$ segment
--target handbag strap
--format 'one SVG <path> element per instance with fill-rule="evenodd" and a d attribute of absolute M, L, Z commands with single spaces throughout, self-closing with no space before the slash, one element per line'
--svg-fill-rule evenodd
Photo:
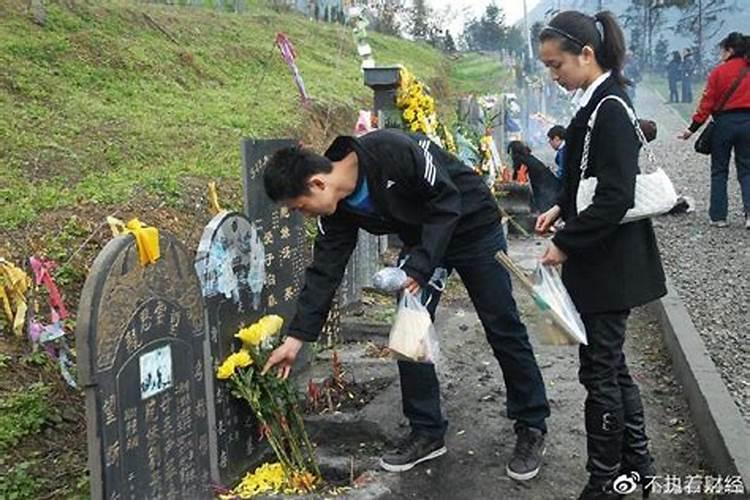
<path fill-rule="evenodd" d="M 615 95 L 607 95 L 599 102 L 588 120 L 587 129 L 584 140 L 584 146 L 580 166 L 581 173 L 580 178 L 583 179 L 588 166 L 589 155 L 590 151 L 591 134 L 594 127 L 599 109 L 606 100 L 614 100 L 620 103 L 625 109 L 629 119 L 633 125 L 638 139 L 646 153 L 651 165 L 655 166 L 656 162 L 655 158 L 648 144 L 648 142 L 638 122 L 638 119 L 633 109 L 621 98 Z"/>
<path fill-rule="evenodd" d="M 712 113 L 721 112 L 728 101 L 735 92 L 741 83 L 750 71 L 750 66 L 746 66 L 734 80 L 731 86 L 722 98 L 722 99 L 716 110 Z"/>

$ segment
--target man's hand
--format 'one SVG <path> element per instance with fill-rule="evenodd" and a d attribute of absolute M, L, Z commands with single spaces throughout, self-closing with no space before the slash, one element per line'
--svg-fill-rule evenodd
<path fill-rule="evenodd" d="M 693 132 L 689 130 L 685 130 L 682 134 L 678 135 L 678 137 L 679 139 L 686 140 L 690 138 L 693 134 Z"/>
<path fill-rule="evenodd" d="M 557 265 L 561 264 L 567 260 L 567 255 L 557 247 L 554 243 L 550 243 L 544 254 L 541 259 L 541 263 L 544 265 Z"/>
<path fill-rule="evenodd" d="M 535 228 L 536 232 L 540 234 L 545 234 L 560 216 L 561 210 L 558 205 L 555 205 L 545 212 L 539 215 L 536 221 Z"/>
<path fill-rule="evenodd" d="M 286 379 L 290 373 L 292 365 L 295 359 L 304 342 L 294 337 L 287 336 L 283 344 L 274 350 L 269 357 L 267 362 L 263 369 L 262 374 L 265 375 L 273 366 L 278 366 L 278 377 Z"/>
<path fill-rule="evenodd" d="M 409 292 L 413 295 L 416 296 L 419 292 L 421 288 L 418 282 L 414 279 L 408 276 L 405 282 L 403 289 Z"/>

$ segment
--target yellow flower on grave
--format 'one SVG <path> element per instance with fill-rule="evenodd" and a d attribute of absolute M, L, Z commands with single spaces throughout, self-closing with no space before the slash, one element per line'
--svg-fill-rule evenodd
<path fill-rule="evenodd" d="M 235 362 L 231 354 L 217 369 L 217 378 L 221 380 L 228 379 L 234 375 L 236 368 Z"/>
<path fill-rule="evenodd" d="M 243 368 L 252 365 L 254 361 L 246 349 L 241 349 L 237 352 L 230 355 L 236 368 Z"/>
<path fill-rule="evenodd" d="M 283 318 L 277 315 L 267 315 L 260 319 L 259 322 L 262 326 L 264 338 L 277 334 L 281 329 L 283 325 Z"/>
<path fill-rule="evenodd" d="M 222 495 L 219 497 L 223 499 L 246 498 L 251 498 L 262 493 L 270 492 L 283 493 L 286 482 L 286 475 L 282 466 L 280 463 L 264 463 L 253 472 L 246 474 L 239 485 L 233 489 L 231 495 Z"/>
<path fill-rule="evenodd" d="M 255 323 L 248 327 L 242 329 L 234 336 L 241 340 L 245 346 L 258 346 L 262 342 L 263 338 L 263 333 L 259 324 Z"/>

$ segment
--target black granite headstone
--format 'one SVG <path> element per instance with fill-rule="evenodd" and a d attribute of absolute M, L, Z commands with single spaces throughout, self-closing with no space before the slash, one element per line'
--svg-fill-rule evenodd
<path fill-rule="evenodd" d="M 266 279 L 263 291 L 262 302 L 268 314 L 277 314 L 285 318 L 285 328 L 295 312 L 296 299 L 304 280 L 304 271 L 307 264 L 305 248 L 308 244 L 306 240 L 303 217 L 298 213 L 293 213 L 270 200 L 265 192 L 262 177 L 262 170 L 270 155 L 283 147 L 294 146 L 295 142 L 288 139 L 264 140 L 245 139 L 242 145 L 245 212 L 248 218 L 256 227 L 265 248 L 266 270 Z"/>
<path fill-rule="evenodd" d="M 215 379 L 216 368 L 230 354 L 238 349 L 241 343 L 234 338 L 239 329 L 256 321 L 261 317 L 265 308 L 259 299 L 265 276 L 264 248 L 258 237 L 255 227 L 242 214 L 223 212 L 214 217 L 207 226 L 200 241 L 195 264 L 205 302 L 211 358 L 212 374 L 208 382 L 208 402 L 211 425 L 210 442 L 212 446 L 211 467 L 214 481 L 227 485 L 232 484 L 246 472 L 250 466 L 257 443 L 258 436 L 256 420 L 246 403 L 230 395 L 227 383 Z"/>
<path fill-rule="evenodd" d="M 156 498 L 177 499 L 210 497 L 209 444 L 205 382 L 207 375 L 203 308 L 199 286 L 190 257 L 182 244 L 164 231 L 160 236 L 161 259 L 145 267 L 140 264 L 133 235 L 119 236 L 108 243 L 93 264 L 82 293 L 78 314 L 76 335 L 80 378 L 86 393 L 87 425 L 91 494 L 94 499 L 127 499 Z"/>

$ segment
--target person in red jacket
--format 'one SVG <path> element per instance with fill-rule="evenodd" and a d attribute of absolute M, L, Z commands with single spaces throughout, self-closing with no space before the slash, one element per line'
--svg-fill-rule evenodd
<path fill-rule="evenodd" d="M 722 62 L 709 75 L 703 95 L 690 127 L 680 135 L 680 139 L 689 139 L 712 115 L 715 123 L 711 146 L 711 189 L 709 210 L 710 224 L 719 227 L 726 227 L 728 210 L 727 187 L 730 157 L 733 148 L 743 200 L 745 219 L 745 227 L 750 230 L 750 68 L 750 37 L 734 31 L 719 43 Z M 739 84 L 722 107 L 718 108 L 737 80 Z"/>

